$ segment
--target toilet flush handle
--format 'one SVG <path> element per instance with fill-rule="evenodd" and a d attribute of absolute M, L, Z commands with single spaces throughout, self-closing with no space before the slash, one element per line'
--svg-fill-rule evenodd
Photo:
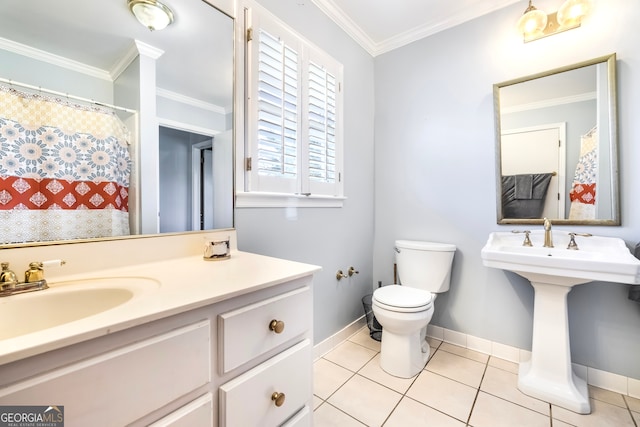
<path fill-rule="evenodd" d="M 395 252 L 397 253 L 401 253 L 401 251 L 398 247 L 394 247 Z"/>

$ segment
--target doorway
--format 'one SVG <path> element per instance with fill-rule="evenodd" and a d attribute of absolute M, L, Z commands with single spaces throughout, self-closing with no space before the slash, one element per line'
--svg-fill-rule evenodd
<path fill-rule="evenodd" d="M 159 133 L 159 227 L 160 233 L 189 231 L 213 229 L 213 145 L 214 137 L 183 130 L 160 126 Z"/>
<path fill-rule="evenodd" d="M 556 173 L 551 178 L 545 200 L 542 217 L 553 218 L 565 218 L 565 212 L 566 190 L 565 186 L 566 142 L 566 123 L 558 123 L 504 131 L 501 138 L 501 172 L 502 176 L 511 175 L 546 173 Z"/>

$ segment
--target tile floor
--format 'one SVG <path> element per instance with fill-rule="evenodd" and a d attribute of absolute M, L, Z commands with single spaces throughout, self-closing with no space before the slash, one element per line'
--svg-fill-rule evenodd
<path fill-rule="evenodd" d="M 370 339 L 367 328 L 363 329 L 314 362 L 314 427 L 384 426 L 389 427 L 432 426 L 443 427 L 502 427 L 553 426 L 640 427 L 640 400 L 609 391 L 589 386 L 592 414 L 580 415 L 525 395 L 517 390 L 517 364 L 436 340 L 430 340 L 431 356 L 424 370 L 412 379 L 403 379 L 387 375 L 379 366 L 380 343 Z"/>

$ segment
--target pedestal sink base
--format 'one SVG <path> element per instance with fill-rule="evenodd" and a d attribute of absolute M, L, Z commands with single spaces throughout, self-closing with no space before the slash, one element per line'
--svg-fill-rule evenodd
<path fill-rule="evenodd" d="M 518 384 L 518 389 L 529 396 L 548 402 L 580 414 L 590 414 L 590 406 L 587 383 L 572 372 L 570 380 L 562 383 L 555 381 L 550 381 L 538 376 L 531 372 L 531 362 L 521 362 L 519 367 Z"/>
<path fill-rule="evenodd" d="M 521 363 L 519 371 L 518 388 L 524 393 L 581 414 L 590 414 L 590 406 L 587 385 L 585 381 L 575 375 L 572 368 L 568 324 L 567 294 L 573 289 L 569 286 L 556 283 L 546 283 L 539 281 L 541 277 L 530 277 L 535 291 L 531 360 Z"/>
<path fill-rule="evenodd" d="M 578 250 L 568 250 L 570 239 L 568 233 L 556 231 L 552 233 L 556 247 L 548 246 L 547 231 L 535 230 L 529 233 L 531 246 L 523 246 L 523 235 L 511 232 L 492 232 L 481 253 L 484 265 L 513 272 L 529 280 L 535 290 L 531 360 L 521 365 L 518 386 L 521 391 L 532 396 L 581 414 L 590 414 L 590 404 L 586 382 L 574 375 L 572 368 L 568 321 L 567 295 L 574 286 L 593 281 L 615 282 L 633 284 L 640 284 L 640 260 L 633 256 L 621 238 L 593 236 L 580 241 Z"/>

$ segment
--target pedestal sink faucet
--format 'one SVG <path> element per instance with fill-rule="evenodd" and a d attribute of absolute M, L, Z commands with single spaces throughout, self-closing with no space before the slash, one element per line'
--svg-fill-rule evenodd
<path fill-rule="evenodd" d="M 543 247 L 552 248 L 554 247 L 552 237 L 552 227 L 550 219 L 544 218 L 544 242 Z"/>

